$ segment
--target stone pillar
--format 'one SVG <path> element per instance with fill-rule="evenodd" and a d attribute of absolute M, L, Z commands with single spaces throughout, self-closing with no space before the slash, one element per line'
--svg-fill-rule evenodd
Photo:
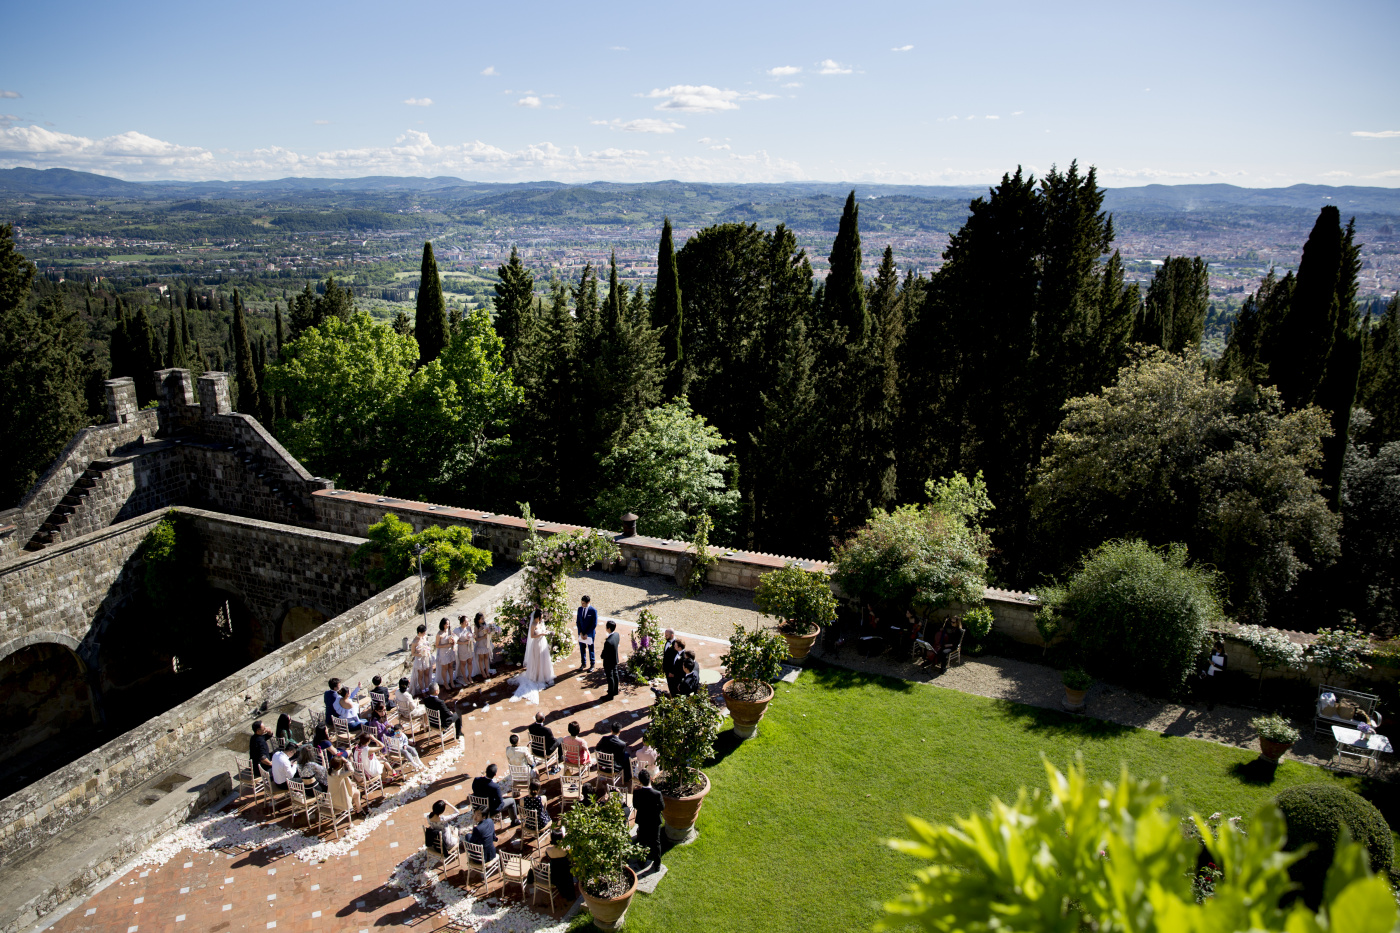
<path fill-rule="evenodd" d="M 104 386 L 106 393 L 107 423 L 127 424 L 136 414 L 139 408 L 134 380 L 130 377 L 122 377 L 105 381 Z"/>
<path fill-rule="evenodd" d="M 202 417 L 209 418 L 219 414 L 228 414 L 232 412 L 227 372 L 207 372 L 199 378 L 199 401 L 202 411 Z"/>
<path fill-rule="evenodd" d="M 173 368 L 156 371 L 159 408 L 164 410 L 178 412 L 185 406 L 195 404 L 195 398 L 192 388 L 191 375 L 188 369 Z"/>

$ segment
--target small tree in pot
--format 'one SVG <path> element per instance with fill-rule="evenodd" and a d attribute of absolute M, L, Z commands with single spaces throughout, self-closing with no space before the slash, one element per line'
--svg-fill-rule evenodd
<path fill-rule="evenodd" d="M 806 657 L 816 639 L 820 626 L 831 621 L 836 615 L 836 602 L 825 574 L 800 568 L 796 564 L 790 563 L 784 568 L 767 573 L 760 577 L 755 594 L 755 603 L 764 614 L 779 619 L 779 632 L 787 642 L 790 657 L 798 661 Z"/>
<path fill-rule="evenodd" d="M 1085 696 L 1093 681 L 1093 677 L 1080 668 L 1072 668 L 1063 672 L 1062 679 L 1065 690 L 1065 697 L 1062 704 L 1066 710 L 1078 711 L 1083 709 Z"/>
<path fill-rule="evenodd" d="M 647 851 L 634 843 L 629 834 L 627 821 L 620 796 L 614 794 L 604 802 L 590 806 L 576 806 L 560 817 L 566 829 L 571 868 L 583 892 L 595 925 L 601 930 L 614 930 L 621 927 L 636 886 L 636 874 L 626 863 L 631 859 L 644 857 Z"/>
<path fill-rule="evenodd" d="M 757 735 L 757 726 L 774 694 L 771 684 L 781 676 L 783 659 L 788 656 L 789 648 L 784 639 L 766 628 L 747 630 L 737 623 L 730 639 L 730 651 L 720 658 L 729 681 L 723 691 L 734 724 L 733 731 L 743 740 Z"/>
<path fill-rule="evenodd" d="M 714 742 L 719 733 L 723 717 L 705 694 L 700 693 L 681 697 L 659 697 L 652 709 L 652 718 L 643 740 L 657 751 L 657 765 L 665 775 L 655 785 L 665 797 L 664 816 L 667 836 L 674 842 L 688 842 L 694 839 L 693 828 L 704 800 L 710 789 L 709 779 L 699 768 L 714 755 Z"/>

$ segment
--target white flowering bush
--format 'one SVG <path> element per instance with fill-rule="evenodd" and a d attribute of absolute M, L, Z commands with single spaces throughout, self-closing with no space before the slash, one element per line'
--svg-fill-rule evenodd
<path fill-rule="evenodd" d="M 1365 665 L 1364 658 L 1368 649 L 1368 638 L 1353 626 L 1343 625 L 1335 629 L 1325 628 L 1319 629 L 1317 636 L 1306 652 L 1309 659 L 1328 672 L 1329 680 L 1336 676 L 1350 676 L 1359 672 Z"/>
<path fill-rule="evenodd" d="M 1306 667 L 1307 659 L 1304 647 L 1294 642 L 1284 633 L 1277 629 L 1254 625 L 1241 625 L 1234 634 L 1236 639 L 1250 647 L 1254 652 L 1261 666 L 1260 680 L 1266 670 L 1301 670 Z"/>

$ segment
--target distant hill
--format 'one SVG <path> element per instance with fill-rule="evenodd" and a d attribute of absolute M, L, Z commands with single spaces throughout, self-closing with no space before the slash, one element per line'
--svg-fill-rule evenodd
<path fill-rule="evenodd" d="M 964 203 L 987 192 L 989 186 L 931 186 L 809 182 L 758 184 L 714 184 L 665 181 L 633 184 L 608 182 L 569 184 L 548 181 L 516 183 L 472 182 L 450 176 L 422 177 L 376 176 L 344 179 L 296 177 L 265 181 L 129 182 L 101 175 L 64 169 L 0 168 L 0 196 L 83 197 L 164 200 L 341 195 L 345 194 L 402 195 L 424 194 L 440 199 L 483 202 L 483 206 L 526 208 L 543 215 L 564 216 L 599 209 L 624 209 L 630 198 L 654 208 L 672 203 L 692 209 L 707 205 L 735 219 L 764 218 L 774 213 L 765 205 L 792 207 L 807 199 L 843 198 L 854 188 L 863 202 L 891 199 L 890 209 L 896 212 L 911 200 Z M 1237 209 L 1285 208 L 1314 210 L 1330 201 L 1346 212 L 1400 214 L 1400 189 L 1372 187 L 1303 185 L 1266 189 L 1246 188 L 1225 184 L 1197 185 L 1155 185 L 1106 189 L 1105 208 L 1117 212 L 1169 214 Z M 876 203 L 867 208 L 878 213 L 883 206 Z"/>

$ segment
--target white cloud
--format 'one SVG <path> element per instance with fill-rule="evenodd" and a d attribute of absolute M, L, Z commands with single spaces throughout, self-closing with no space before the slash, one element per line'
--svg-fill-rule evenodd
<path fill-rule="evenodd" d="M 1353 177 L 1352 172 L 1343 171 L 1337 170 L 1339 171 L 1331 171 L 1323 173 L 1321 177 L 1328 178 L 1348 178 Z"/>
<path fill-rule="evenodd" d="M 791 89 L 800 88 L 803 86 L 802 82 L 788 82 L 781 85 L 782 88 L 793 88 Z"/>
<path fill-rule="evenodd" d="M 733 148 L 728 144 L 718 144 L 716 145 L 712 145 L 707 148 L 718 151 L 729 151 Z"/>
<path fill-rule="evenodd" d="M 328 125 L 332 122 L 324 119 L 318 119 L 313 121 L 314 125 Z"/>
<path fill-rule="evenodd" d="M 402 102 L 411 106 L 427 107 L 433 104 L 432 98 L 423 97 L 425 98 L 408 98 Z"/>
<path fill-rule="evenodd" d="M 997 115 L 988 115 L 983 118 L 989 120 L 997 120 L 1001 118 Z"/>
<path fill-rule="evenodd" d="M 768 69 L 766 73 L 770 76 L 775 77 L 784 77 L 794 75 L 801 72 L 802 68 L 798 66 L 780 66 Z"/>
<path fill-rule="evenodd" d="M 685 129 L 684 125 L 671 121 L 648 118 L 626 121 L 615 119 L 611 121 L 596 120 L 591 122 L 595 125 L 607 126 L 611 128 L 631 132 L 663 134 L 670 134 L 680 129 Z"/>
<path fill-rule="evenodd" d="M 739 105 L 736 101 L 742 97 L 739 91 L 723 90 L 707 85 L 696 86 L 688 85 L 677 85 L 662 89 L 654 89 L 642 97 L 664 100 L 655 108 L 659 110 L 672 110 L 697 113 L 707 113 L 738 109 Z"/>
<path fill-rule="evenodd" d="M 0 114 L 0 129 L 7 128 L 20 121 L 20 119 L 17 115 L 9 114 Z"/>
<path fill-rule="evenodd" d="M 1023 111 L 1018 111 L 1012 112 L 1011 116 L 1017 116 L 1021 115 L 1025 112 Z"/>
<path fill-rule="evenodd" d="M 851 74 L 854 69 L 831 59 L 827 59 L 819 63 L 819 73 L 825 75 L 838 75 Z"/>
<path fill-rule="evenodd" d="M 915 47 L 911 44 L 905 44 L 907 45 L 892 48 L 891 51 L 896 52 L 904 52 L 912 50 Z"/>
<path fill-rule="evenodd" d="M 486 76 L 496 76 L 500 74 L 494 66 L 489 66 L 480 72 L 481 75 Z"/>
<path fill-rule="evenodd" d="M 616 51 L 629 51 L 628 47 L 622 46 L 611 46 L 609 50 Z"/>
<path fill-rule="evenodd" d="M 516 106 L 531 108 L 539 108 L 541 105 L 541 99 L 537 96 L 526 96 L 516 100 Z"/>
<path fill-rule="evenodd" d="M 1354 131 L 1350 134 L 1355 137 L 1372 138 L 1391 138 L 1400 137 L 1400 130 L 1387 130 L 1383 131 Z"/>
<path fill-rule="evenodd" d="M 18 99 L 22 97 L 21 93 L 9 90 L 0 90 L 0 99 Z"/>

